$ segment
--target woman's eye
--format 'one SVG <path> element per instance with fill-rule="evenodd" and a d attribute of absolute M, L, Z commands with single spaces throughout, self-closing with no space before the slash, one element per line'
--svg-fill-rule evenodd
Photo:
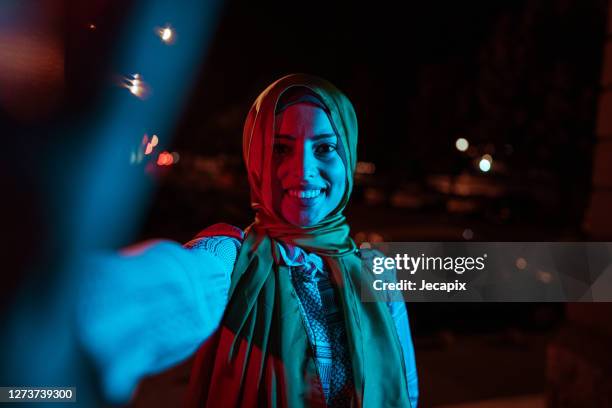
<path fill-rule="evenodd" d="M 333 144 L 328 143 L 325 143 L 318 145 L 315 150 L 317 154 L 328 154 L 333 152 L 336 150 L 336 146 Z"/>
<path fill-rule="evenodd" d="M 290 151 L 290 146 L 284 144 L 276 143 L 278 144 L 274 144 L 273 151 L 275 155 L 285 155 L 289 153 Z"/>

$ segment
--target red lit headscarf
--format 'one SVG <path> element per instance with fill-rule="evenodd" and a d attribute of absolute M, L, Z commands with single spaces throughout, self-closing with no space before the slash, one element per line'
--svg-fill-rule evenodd
<path fill-rule="evenodd" d="M 330 83 L 319 78 L 302 74 L 295 74 L 279 79 L 262 92 L 253 105 L 246 119 L 243 135 L 243 154 L 248 173 L 251 190 L 251 204 L 257 215 L 254 227 L 258 229 L 264 228 L 270 236 L 315 252 L 322 251 L 327 255 L 346 253 L 356 249 L 349 235 L 349 229 L 342 213 L 348 202 L 353 186 L 353 174 L 356 166 L 357 122 L 355 112 L 348 98 Z M 326 110 L 338 138 L 339 150 L 344 161 L 346 172 L 346 189 L 340 203 L 336 209 L 317 225 L 302 227 L 291 226 L 272 210 L 272 157 L 275 129 L 275 115 L 279 108 L 278 104 L 282 96 L 299 88 L 307 88 L 328 108 Z M 289 105 L 303 97 L 303 93 L 294 93 L 294 98 L 288 100 Z M 315 237 L 322 245 L 310 241 L 309 237 Z M 338 245 L 329 246 L 332 242 Z"/>

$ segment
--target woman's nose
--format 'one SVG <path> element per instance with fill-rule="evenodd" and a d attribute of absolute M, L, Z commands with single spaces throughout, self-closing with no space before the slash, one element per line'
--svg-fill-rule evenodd
<path fill-rule="evenodd" d="M 295 170 L 299 178 L 304 180 L 315 177 L 317 173 L 316 158 L 314 154 L 310 149 L 306 148 L 302 148 L 298 150 L 296 157 Z"/>

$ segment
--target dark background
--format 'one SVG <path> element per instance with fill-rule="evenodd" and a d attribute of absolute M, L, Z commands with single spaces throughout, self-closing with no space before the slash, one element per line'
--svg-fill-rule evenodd
<path fill-rule="evenodd" d="M 307 72 L 327 78 L 345 91 L 356 107 L 360 125 L 359 160 L 376 164 L 376 174 L 360 176 L 348 215 L 354 232 L 376 233 L 388 240 L 462 239 L 465 228 L 473 230 L 473 240 L 580 239 L 582 219 L 590 187 L 591 160 L 598 86 L 605 27 L 605 1 L 536 1 L 501 2 L 422 2 L 399 6 L 388 4 L 366 5 L 314 2 L 301 6 L 299 12 L 280 3 L 226 2 L 217 31 L 189 104 L 173 140 L 173 147 L 184 159 L 164 175 L 142 237 L 161 235 L 186 240 L 201 227 L 223 220 L 244 227 L 252 220 L 241 157 L 241 133 L 243 121 L 252 101 L 265 86 L 282 75 L 293 72 Z M 475 163 L 485 152 L 494 156 L 494 168 L 488 175 L 479 171 Z M 468 139 L 473 149 L 462 155 L 453 145 L 459 136 Z"/>

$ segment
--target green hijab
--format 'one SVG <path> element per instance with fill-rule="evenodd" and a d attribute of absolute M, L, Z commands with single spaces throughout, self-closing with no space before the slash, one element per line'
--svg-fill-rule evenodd
<path fill-rule="evenodd" d="M 351 406 L 360 407 L 410 407 L 404 360 L 394 324 L 386 304 L 382 302 L 363 303 L 359 298 L 360 293 L 371 288 L 371 273 L 361 271 L 361 260 L 342 212 L 348 202 L 353 185 L 353 175 L 356 164 L 357 124 L 355 112 L 348 98 L 326 80 L 303 74 L 292 74 L 279 79 L 261 93 L 249 111 L 243 133 L 243 153 L 250 183 L 252 207 L 256 213 L 255 222 L 248 228 L 232 274 L 229 303 L 217 333 L 200 348 L 195 362 L 187 401 L 189 406 L 208 407 L 324 407 L 325 403 L 314 357 L 299 307 L 299 300 L 293 288 L 288 267 L 278 263 L 280 242 L 298 246 L 321 256 L 328 268 L 344 318 L 353 371 L 354 392 Z M 272 210 L 272 159 L 276 107 L 282 94 L 295 86 L 307 88 L 318 96 L 328 109 L 345 161 L 347 187 L 339 206 L 318 224 L 306 227 L 297 227 L 289 224 Z"/>

